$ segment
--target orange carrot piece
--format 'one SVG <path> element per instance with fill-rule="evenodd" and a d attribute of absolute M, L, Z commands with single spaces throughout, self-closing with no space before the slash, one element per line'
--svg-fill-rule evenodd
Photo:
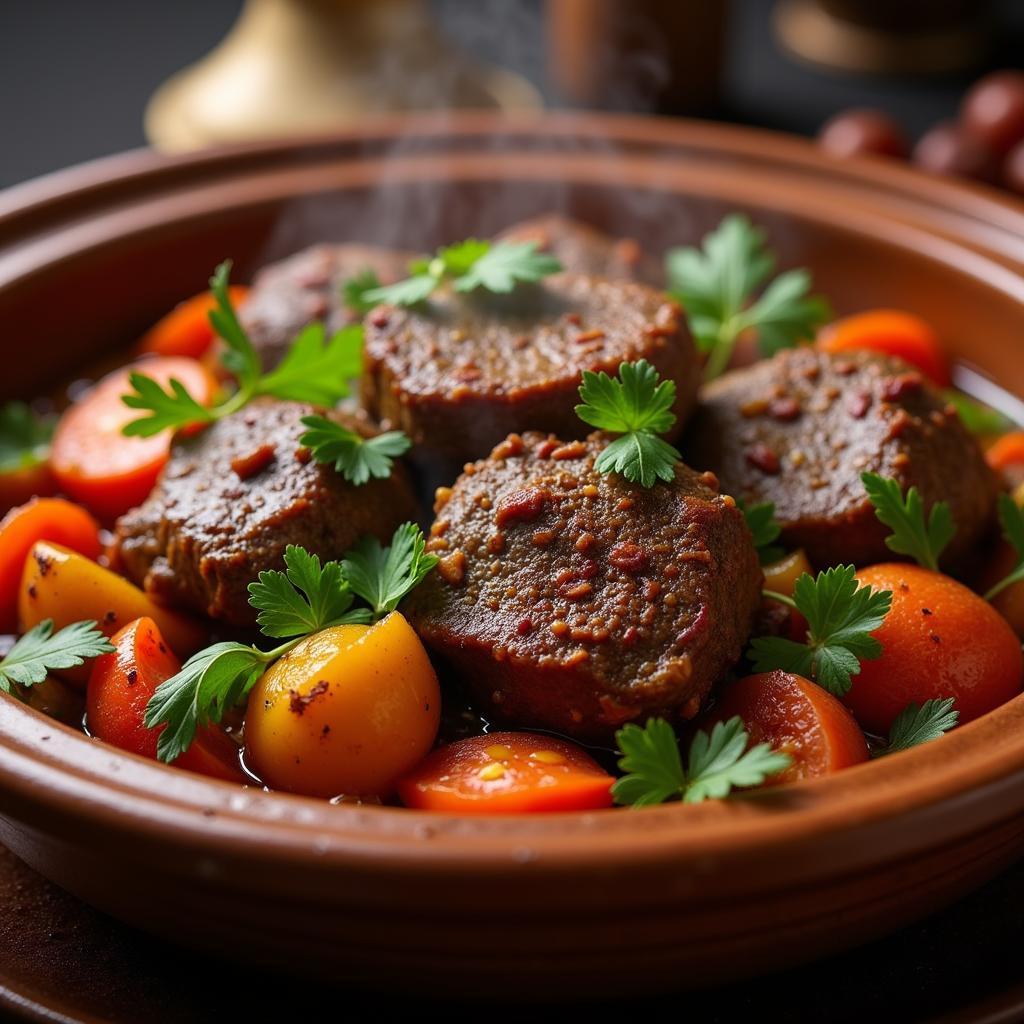
<path fill-rule="evenodd" d="M 935 331 L 926 321 L 911 313 L 892 309 L 875 309 L 843 318 L 825 327 L 818 333 L 817 346 L 826 352 L 839 353 L 865 349 L 900 358 L 919 369 L 939 387 L 948 387 L 951 382 L 948 361 Z"/>
<path fill-rule="evenodd" d="M 216 307 L 214 298 L 208 290 L 182 302 L 155 324 L 140 340 L 139 347 L 141 352 L 167 356 L 180 356 L 201 359 L 212 346 L 216 336 L 207 314 Z M 229 296 L 235 308 L 239 308 L 249 294 L 248 287 L 235 285 L 229 288 Z"/>
<path fill-rule="evenodd" d="M 136 371 L 146 374 L 166 388 L 171 379 L 178 379 L 201 404 L 210 404 L 219 387 L 208 370 L 195 360 L 183 357 L 152 357 L 121 368 L 104 377 L 64 413 L 57 427 L 51 450 L 51 467 L 62 489 L 107 522 L 140 503 L 148 496 L 168 458 L 172 438 L 169 430 L 147 438 L 127 437 L 121 432 L 124 425 L 143 414 L 122 403 L 122 396 L 130 392 L 129 374 Z"/>
<path fill-rule="evenodd" d="M 91 514 L 79 505 L 60 498 L 37 498 L 12 509 L 0 520 L 0 632 L 12 632 L 16 629 L 19 587 L 26 558 L 37 541 L 44 540 L 58 543 L 94 560 L 99 556 L 101 549 L 98 524 Z"/>

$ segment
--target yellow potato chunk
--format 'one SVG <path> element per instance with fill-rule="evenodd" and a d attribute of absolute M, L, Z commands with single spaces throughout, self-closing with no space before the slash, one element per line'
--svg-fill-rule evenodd
<path fill-rule="evenodd" d="M 789 596 L 793 596 L 796 580 L 804 573 L 813 574 L 812 569 L 806 555 L 802 549 L 797 550 L 785 555 L 779 560 L 762 567 L 765 578 L 765 589 Z"/>
<path fill-rule="evenodd" d="M 402 615 L 394 612 L 372 626 L 346 625 L 328 628 L 302 642 L 271 667 L 251 692 L 245 723 L 246 763 L 270 787 L 318 797 L 390 795 L 397 778 L 417 764 L 431 749 L 438 731 L 441 698 L 438 682 L 423 645 Z"/>
<path fill-rule="evenodd" d="M 183 660 L 207 643 L 206 631 L 189 617 L 159 606 L 140 589 L 122 577 L 87 558 L 59 545 L 46 541 L 38 541 L 27 556 L 18 597 L 18 616 L 20 628 L 24 632 L 46 619 L 53 619 L 55 631 L 79 620 L 95 620 L 103 633 L 109 637 L 134 619 L 145 616 L 152 618 L 174 652 Z M 60 673 L 62 677 L 83 683 L 88 677 L 88 665 Z"/>

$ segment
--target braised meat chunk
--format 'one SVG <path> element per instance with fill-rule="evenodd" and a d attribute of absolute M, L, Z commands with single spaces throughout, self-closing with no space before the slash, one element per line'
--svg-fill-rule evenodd
<path fill-rule="evenodd" d="M 916 485 L 927 508 L 940 499 L 948 502 L 958 531 L 946 554 L 952 565 L 975 545 L 991 520 L 998 486 L 976 442 L 962 425 L 954 409 L 913 369 L 902 362 L 864 352 L 830 354 L 807 347 L 780 352 L 776 357 L 728 374 L 706 387 L 683 453 L 692 465 L 715 472 L 724 491 L 749 503 L 773 501 L 787 547 L 803 547 L 814 565 L 887 561 L 894 557 L 884 540 L 891 531 L 877 520 L 860 476 L 869 471 L 897 480 L 904 490 Z"/>
<path fill-rule="evenodd" d="M 283 555 L 288 544 L 301 545 L 324 560 L 338 558 L 366 533 L 386 541 L 400 522 L 416 518 L 416 503 L 404 470 L 398 465 L 389 479 L 374 479 L 359 488 L 347 482 L 332 466 L 315 463 L 298 441 L 305 429 L 300 418 L 318 410 L 304 404 L 263 399 L 222 420 L 199 435 L 178 441 L 156 488 L 144 504 L 122 517 L 117 523 L 113 556 L 127 574 L 161 603 L 190 608 L 236 626 L 254 625 L 256 612 L 248 603 L 247 587 L 263 569 L 283 569 Z M 352 429 L 372 433 L 360 420 L 331 413 Z"/>
<path fill-rule="evenodd" d="M 663 377 L 676 381 L 678 428 L 691 410 L 699 378 L 698 358 L 678 305 L 656 290 L 637 283 L 566 273 L 549 277 L 540 284 L 518 289 L 514 296 L 440 289 L 427 301 L 411 308 L 381 306 L 367 315 L 362 398 L 366 409 L 376 418 L 408 433 L 420 453 L 458 464 L 481 456 L 513 430 L 538 429 L 569 438 L 583 436 L 587 429 L 575 413 L 582 370 L 616 372 L 621 361 L 647 359 Z"/>
<path fill-rule="evenodd" d="M 485 715 L 513 724 L 550 729 L 587 740 L 608 740 L 621 724 L 653 713 L 687 719 L 696 714 L 713 684 L 739 658 L 760 599 L 762 575 L 749 530 L 733 500 L 718 493 L 713 475 L 678 465 L 674 482 L 645 488 L 594 470 L 594 460 L 608 442 L 604 434 L 570 442 L 535 432 L 510 436 L 439 495 L 429 546 L 441 559 L 438 568 L 413 594 L 405 609 L 424 642 L 452 666 Z"/>
<path fill-rule="evenodd" d="M 240 318 L 261 358 L 265 371 L 278 364 L 300 330 L 311 322 L 322 320 L 330 333 L 350 323 L 358 321 L 361 315 L 347 306 L 344 293 L 344 283 L 367 271 L 373 272 L 382 284 L 392 283 L 406 275 L 408 265 L 414 254 L 356 243 L 314 246 L 262 269 L 255 278 L 252 290 L 240 312 Z"/>
<path fill-rule="evenodd" d="M 535 242 L 540 250 L 551 253 L 558 258 L 566 271 L 605 277 L 617 280 L 637 280 L 663 287 L 664 276 L 657 261 L 642 250 L 640 244 L 634 238 L 616 238 L 584 223 L 556 213 L 549 213 L 514 224 L 499 234 L 497 241 Z"/>

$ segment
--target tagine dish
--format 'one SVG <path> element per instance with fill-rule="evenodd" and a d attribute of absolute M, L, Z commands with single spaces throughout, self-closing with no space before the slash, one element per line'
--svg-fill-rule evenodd
<path fill-rule="evenodd" d="M 421 254 L 354 244 L 321 244 L 261 269 L 249 285 L 234 281 L 228 252 L 205 291 L 169 311 L 121 360 L 51 395 L 5 406 L 0 421 L 0 627 L 5 633 L 0 690 L 105 744 L 196 774 L 329 800 L 471 814 L 540 813 L 707 800 L 827 775 L 930 742 L 1013 699 L 1024 683 L 1024 432 L 1003 414 L 954 389 L 939 325 L 898 309 L 869 309 L 837 319 L 807 269 L 778 267 L 767 231 L 738 213 L 662 254 L 554 213 Z"/>

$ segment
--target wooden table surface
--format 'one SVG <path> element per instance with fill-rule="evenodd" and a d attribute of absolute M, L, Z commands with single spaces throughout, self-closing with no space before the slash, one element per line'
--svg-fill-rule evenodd
<path fill-rule="evenodd" d="M 244 1021 L 263 1021 L 279 1014 L 287 1021 L 306 1020 L 329 1011 L 337 1020 L 362 1010 L 408 1009 L 410 1015 L 473 1008 L 427 1004 L 421 999 L 331 989 L 201 957 L 134 931 L 91 909 L 49 883 L 0 847 L 0 1019 L 127 1024 L 223 1023 L 227 1016 Z M 609 1005 L 608 1001 L 565 1009 L 682 1016 L 708 1024 L 730 1024 L 738 1020 L 800 1024 L 886 1023 L 999 1024 L 1024 1018 L 1024 862 L 955 907 L 887 939 L 803 969 L 714 990 Z M 510 977 L 508 991 L 495 993 L 496 1004 L 506 1005 L 517 981 Z M 528 1006 L 515 1011 L 533 1016 L 545 1008 Z"/>

